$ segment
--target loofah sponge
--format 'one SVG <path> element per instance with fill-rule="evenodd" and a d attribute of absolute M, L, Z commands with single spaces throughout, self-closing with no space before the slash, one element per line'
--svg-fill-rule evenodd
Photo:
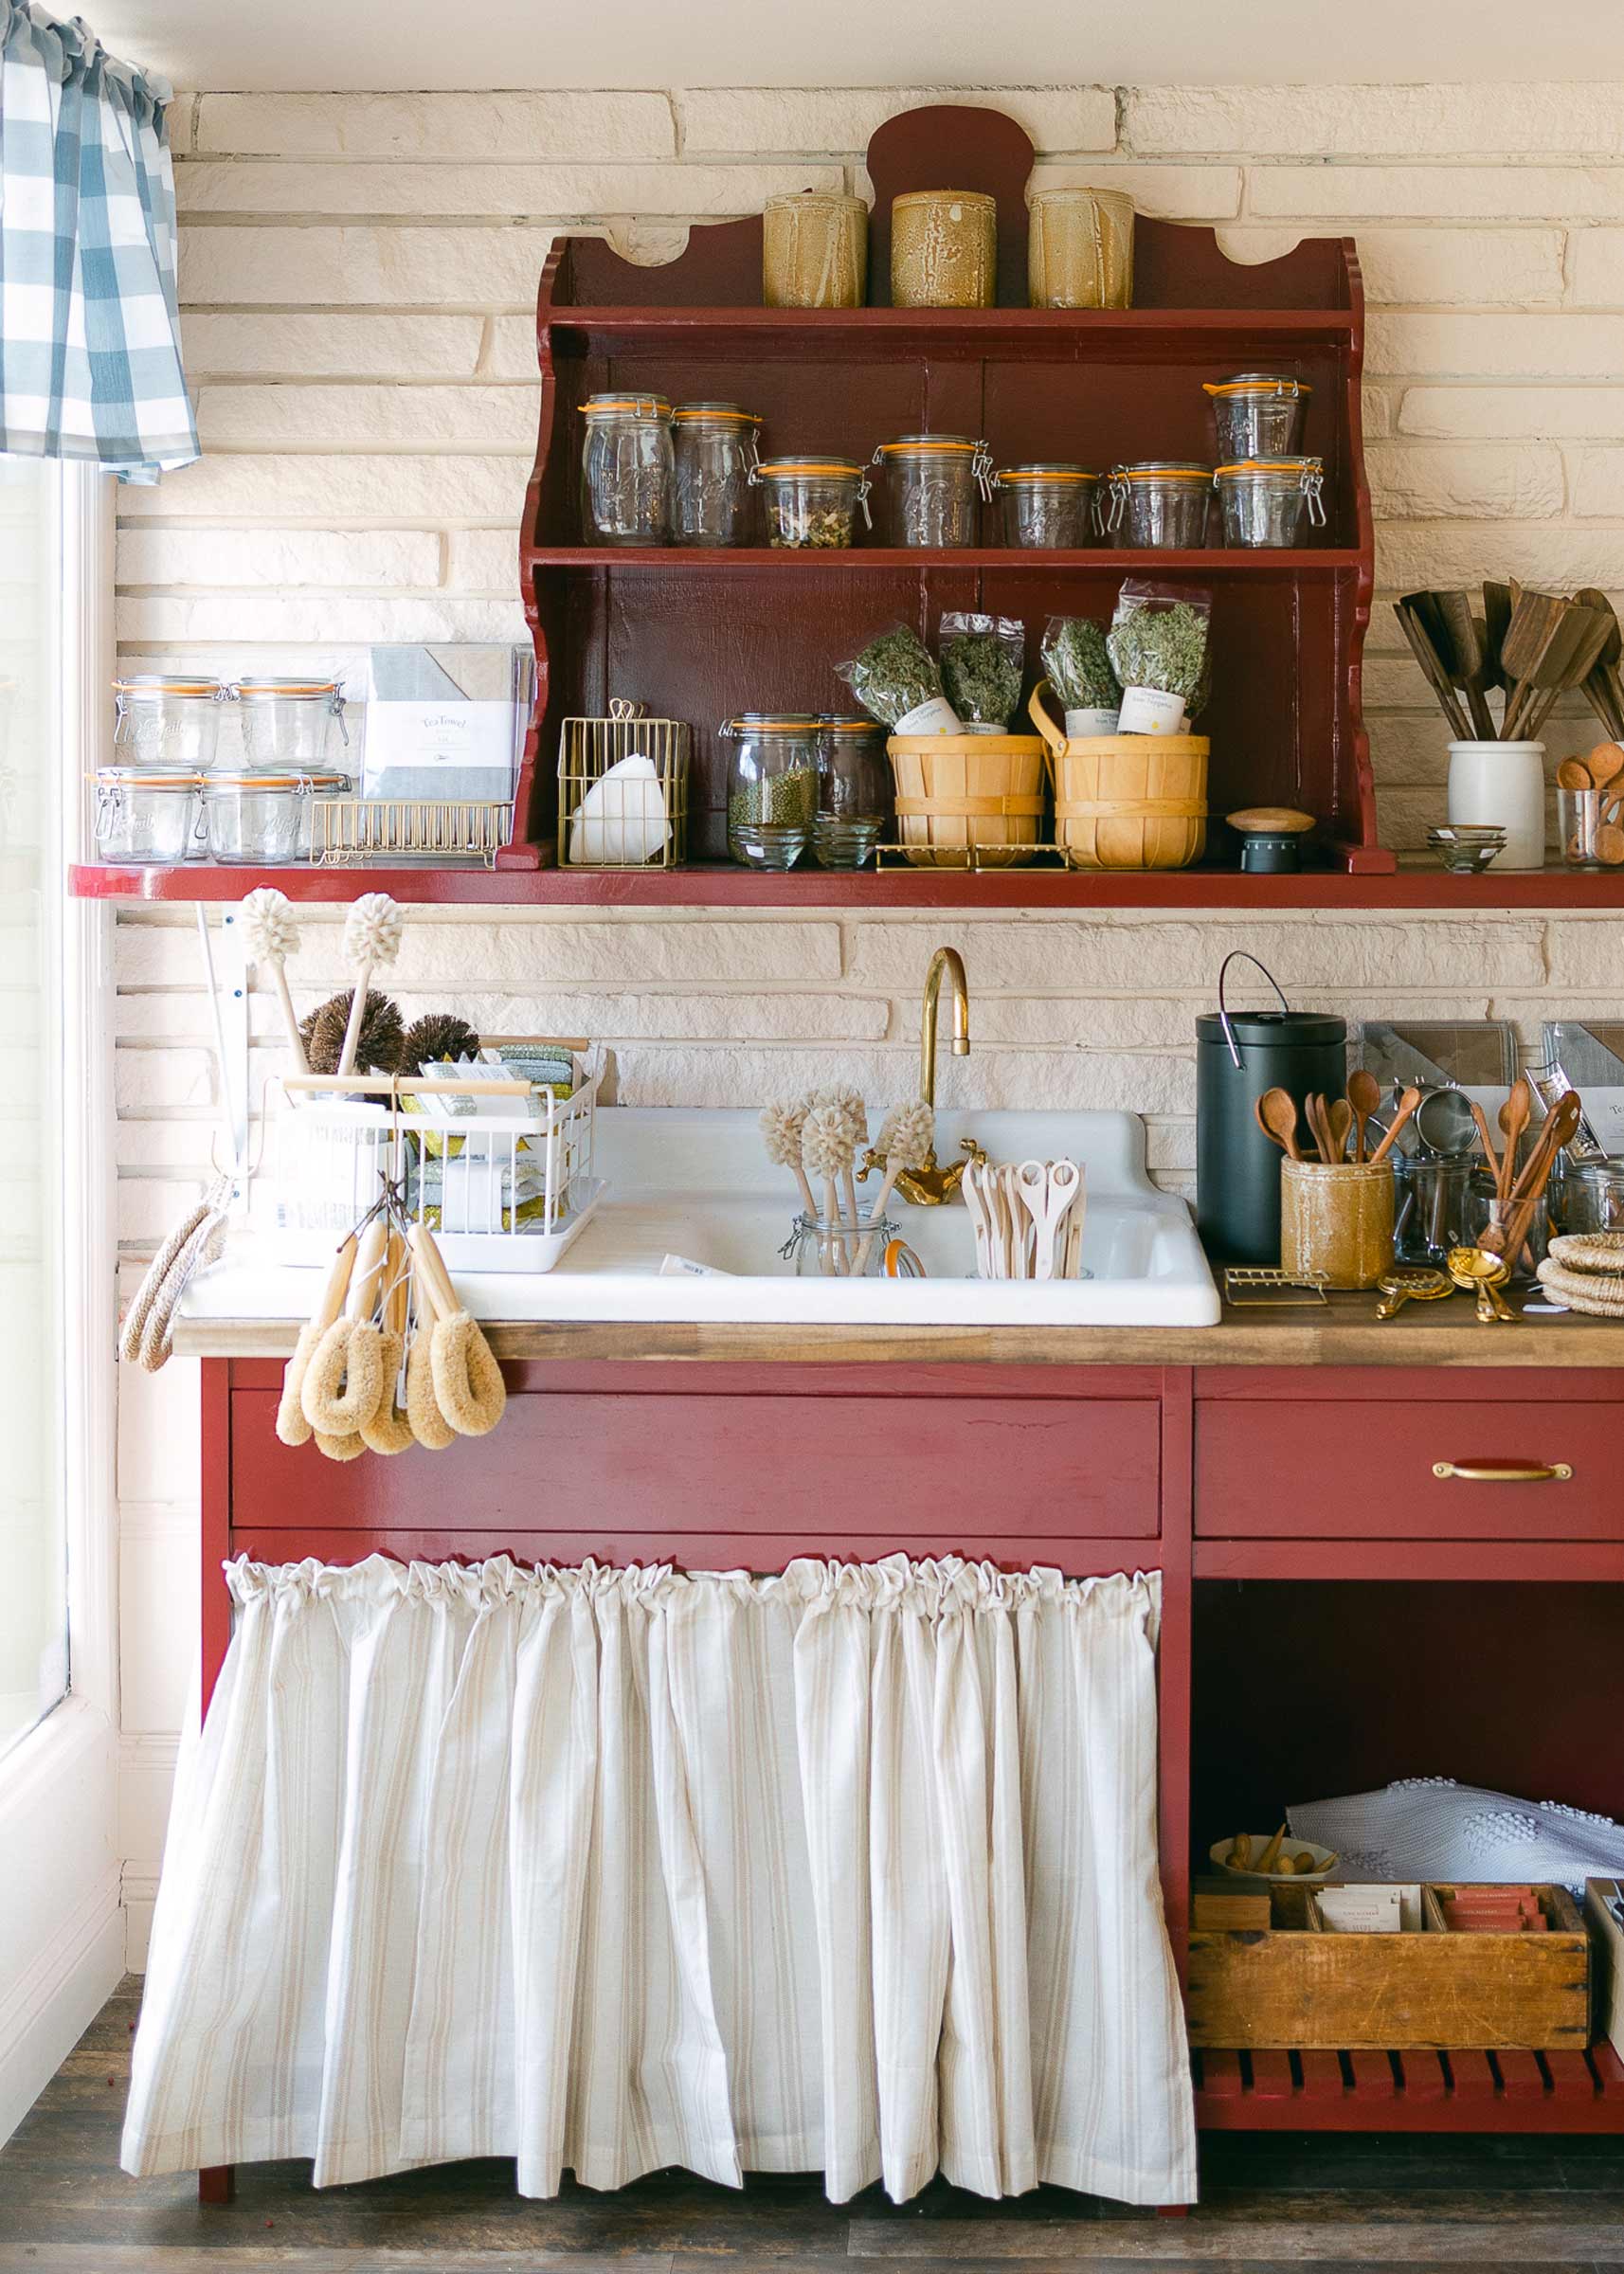
<path fill-rule="evenodd" d="M 356 1071 L 390 1074 L 400 1071 L 405 1032 L 400 1013 L 391 1000 L 382 995 L 367 998 L 355 1059 Z M 352 990 L 344 990 L 318 1007 L 300 1023 L 299 1033 L 310 1073 L 320 1074 L 337 1074 L 352 1002 Z"/>
<path fill-rule="evenodd" d="M 474 1029 L 456 1014 L 428 1014 L 415 1020 L 404 1036 L 400 1063 L 406 1071 L 418 1072 L 424 1065 L 473 1057 L 479 1048 L 479 1038 Z"/>

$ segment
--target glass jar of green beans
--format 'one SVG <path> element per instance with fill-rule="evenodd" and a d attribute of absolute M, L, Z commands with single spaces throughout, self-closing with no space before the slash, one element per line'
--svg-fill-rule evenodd
<path fill-rule="evenodd" d="M 728 793 L 728 845 L 732 859 L 747 867 L 777 872 L 789 870 L 810 843 L 819 804 L 819 766 L 822 723 L 818 717 L 744 713 L 722 724 L 720 737 L 731 745 Z"/>

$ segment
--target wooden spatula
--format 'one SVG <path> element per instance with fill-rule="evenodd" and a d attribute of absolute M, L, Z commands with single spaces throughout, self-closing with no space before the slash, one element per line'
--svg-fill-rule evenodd
<path fill-rule="evenodd" d="M 1509 741 L 1519 739 L 1519 722 L 1538 682 L 1538 677 L 1561 634 L 1563 621 L 1572 605 L 1560 596 L 1526 591 L 1513 586 L 1512 612 L 1501 651 L 1501 667 L 1508 692 L 1500 739 Z"/>
<path fill-rule="evenodd" d="M 1465 693 L 1474 732 L 1480 740 L 1494 740 L 1495 731 L 1486 694 L 1484 630 L 1483 621 L 1473 616 L 1470 595 L 1463 591 L 1441 590 L 1430 595 L 1435 605 L 1436 628 L 1442 633 L 1439 655 L 1454 685 Z"/>
<path fill-rule="evenodd" d="M 1394 603 L 1395 611 L 1416 660 L 1437 697 L 1457 740 L 1472 740 L 1471 724 L 1459 702 L 1448 675 L 1420 620 L 1413 611 L 1410 600 L 1401 599 Z"/>

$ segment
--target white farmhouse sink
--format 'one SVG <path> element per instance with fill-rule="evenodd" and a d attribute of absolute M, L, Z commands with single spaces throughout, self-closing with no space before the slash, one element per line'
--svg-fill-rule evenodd
<path fill-rule="evenodd" d="M 960 1198 L 931 1209 L 894 1199 L 888 1212 L 928 1272 L 925 1279 L 796 1277 L 780 1254 L 800 1206 L 794 1180 L 767 1162 L 753 1112 L 605 1108 L 598 1113 L 595 1171 L 609 1186 L 594 1216 L 550 1273 L 458 1273 L 458 1285 L 475 1314 L 489 1319 L 1031 1325 L 1200 1326 L 1218 1322 L 1219 1300 L 1184 1203 L 1153 1188 L 1145 1170 L 1145 1127 L 1128 1112 L 937 1112 L 937 1156 L 945 1164 L 960 1157 L 960 1138 L 973 1134 L 995 1162 L 1074 1157 L 1086 1170 L 1085 1278 L 1049 1283 L 982 1281 L 976 1277 L 971 1222 Z M 189 1317 L 303 1317 L 312 1309 L 317 1274 L 262 1262 L 251 1238 L 194 1283 L 186 1307 Z M 677 1254 L 726 1275 L 658 1275 L 667 1254 Z"/>

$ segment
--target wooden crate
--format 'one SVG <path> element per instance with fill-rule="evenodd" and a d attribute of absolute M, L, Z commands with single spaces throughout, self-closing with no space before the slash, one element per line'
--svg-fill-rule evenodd
<path fill-rule="evenodd" d="M 1594 1997 L 1594 2042 L 1609 2041 L 1616 2051 L 1624 2056 L 1624 1929 L 1611 1912 L 1610 1901 L 1624 1894 L 1624 1884 L 1611 1879 L 1589 1879 L 1585 1890 L 1585 1915 L 1591 1937 Z"/>
<path fill-rule="evenodd" d="M 1436 1886 L 1424 1886 L 1422 1930 L 1391 1934 L 1335 1933 L 1326 1930 L 1311 1888 L 1274 1890 L 1274 1926 L 1268 1932 L 1195 1932 L 1190 1936 L 1187 2005 L 1191 2044 L 1223 2048 L 1552 2049 L 1582 2048 L 1589 2040 L 1588 1940 L 1579 1911 L 1563 1888 L 1543 1885 L 1533 1891 L 1548 1922 L 1545 1932 L 1464 1933 L 1448 1929 Z"/>

